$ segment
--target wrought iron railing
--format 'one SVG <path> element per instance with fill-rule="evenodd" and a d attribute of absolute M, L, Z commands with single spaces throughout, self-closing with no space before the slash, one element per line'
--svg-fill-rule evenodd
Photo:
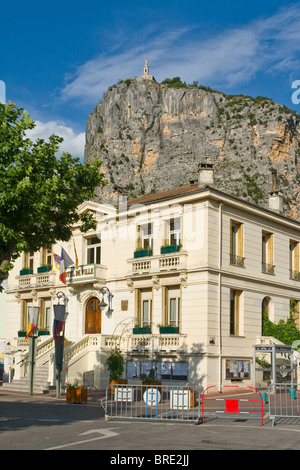
<path fill-rule="evenodd" d="M 244 263 L 245 259 L 244 257 L 238 256 L 234 254 L 230 254 L 230 264 L 240 267 L 244 267 Z"/>
<path fill-rule="evenodd" d="M 267 274 L 271 274 L 274 275 L 275 273 L 275 265 L 266 263 L 262 263 L 262 272 Z"/>

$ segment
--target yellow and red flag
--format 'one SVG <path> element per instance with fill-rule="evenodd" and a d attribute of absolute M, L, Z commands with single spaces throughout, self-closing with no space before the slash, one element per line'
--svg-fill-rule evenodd
<path fill-rule="evenodd" d="M 34 329 L 35 325 L 33 323 L 29 322 L 28 325 L 27 333 L 26 334 L 25 338 L 28 343 L 29 341 L 29 335 L 30 337 Z"/>

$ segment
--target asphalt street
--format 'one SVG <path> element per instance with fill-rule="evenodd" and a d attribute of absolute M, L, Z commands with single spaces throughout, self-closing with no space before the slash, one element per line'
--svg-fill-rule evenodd
<path fill-rule="evenodd" d="M 101 450 L 101 461 L 105 460 L 108 464 L 115 465 L 129 464 L 138 466 L 174 464 L 185 466 L 191 466 L 194 460 L 199 459 L 199 451 L 204 450 L 208 451 L 271 450 L 300 450 L 300 420 L 291 421 L 283 419 L 273 427 L 267 418 L 262 427 L 258 419 L 226 418 L 209 419 L 203 424 L 180 422 L 167 422 L 152 420 L 105 419 L 104 410 L 100 403 L 104 392 L 89 391 L 88 403 L 74 404 L 67 404 L 64 396 L 58 398 L 53 394 L 31 396 L 9 392 L 0 387 L 0 449 L 9 451 L 20 450 Z M 136 460 L 126 461 L 130 456 Z"/>

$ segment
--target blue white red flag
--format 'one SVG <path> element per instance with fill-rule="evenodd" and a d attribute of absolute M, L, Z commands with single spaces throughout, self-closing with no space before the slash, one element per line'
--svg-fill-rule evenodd
<path fill-rule="evenodd" d="M 58 342 L 59 341 L 60 333 L 63 329 L 64 325 L 64 321 L 54 320 L 53 327 L 53 336 L 56 342 Z"/>
<path fill-rule="evenodd" d="M 65 275 L 66 268 L 70 267 L 71 266 L 75 264 L 63 248 L 61 250 L 61 256 L 58 255 L 54 253 L 54 259 L 56 267 L 60 271 L 59 278 L 65 285 L 66 283 L 66 273 Z"/>

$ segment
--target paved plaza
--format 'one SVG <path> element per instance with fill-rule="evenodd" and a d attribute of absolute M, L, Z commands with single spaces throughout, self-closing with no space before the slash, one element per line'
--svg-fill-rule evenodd
<path fill-rule="evenodd" d="M 153 458 L 157 459 L 156 464 L 159 464 L 159 455 L 176 455 L 178 459 L 187 454 L 190 458 L 188 464 L 181 460 L 182 465 L 189 466 L 197 456 L 199 450 L 300 450 L 300 420 L 280 419 L 273 428 L 271 422 L 266 416 L 262 427 L 259 420 L 245 418 L 241 415 L 231 418 L 209 418 L 202 424 L 191 422 L 164 422 L 153 419 L 149 420 L 106 418 L 101 401 L 105 396 L 105 392 L 90 390 L 87 403 L 75 404 L 67 404 L 64 393 L 61 398 L 56 398 L 55 392 L 33 396 L 7 392 L 0 386 L 0 450 L 101 450 L 106 460 L 111 463 L 110 459 L 123 457 L 130 451 L 137 456 L 143 455 L 148 457 L 141 466 L 153 463 Z"/>

